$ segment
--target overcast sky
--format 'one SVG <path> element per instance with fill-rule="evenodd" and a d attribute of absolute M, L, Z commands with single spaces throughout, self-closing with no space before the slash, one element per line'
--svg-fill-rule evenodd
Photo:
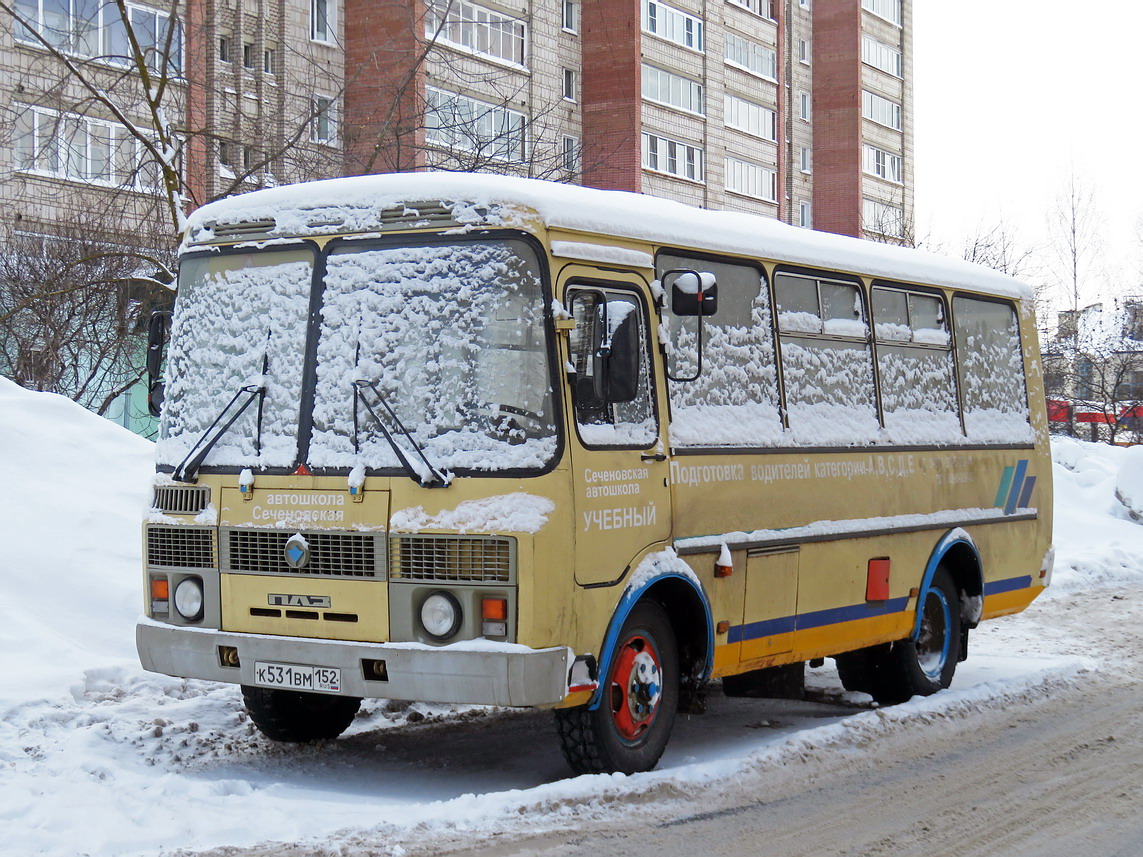
<path fill-rule="evenodd" d="M 1069 169 L 1093 192 L 1106 229 L 1106 259 L 1117 283 L 1130 276 L 1125 290 L 1143 294 L 1143 94 L 1143 3 L 1132 0 L 1081 3 L 1052 0 L 914 0 L 917 235 L 959 249 L 965 236 L 1003 221 L 1014 227 L 1025 244 L 1047 243 L 1047 216 L 1063 191 Z"/>

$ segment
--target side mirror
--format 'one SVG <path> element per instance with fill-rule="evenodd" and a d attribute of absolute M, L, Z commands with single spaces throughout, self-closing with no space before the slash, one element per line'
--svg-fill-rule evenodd
<path fill-rule="evenodd" d="M 672 312 L 678 316 L 713 316 L 717 311 L 717 282 L 714 274 L 710 272 L 701 272 L 685 269 L 673 269 L 664 274 L 662 280 L 665 285 L 673 274 L 670 291 L 672 296 L 671 305 Z"/>
<path fill-rule="evenodd" d="M 608 301 L 597 306 L 595 332 L 596 341 L 593 358 L 593 376 L 595 397 L 603 403 L 610 404 L 630 402 L 636 399 L 638 395 L 640 356 L 638 309 L 635 304 L 627 301 Z"/>
<path fill-rule="evenodd" d="M 164 396 L 164 384 L 160 378 L 171 314 L 167 312 L 155 312 L 150 316 L 145 364 L 148 377 L 148 410 L 152 416 L 159 416 Z"/>

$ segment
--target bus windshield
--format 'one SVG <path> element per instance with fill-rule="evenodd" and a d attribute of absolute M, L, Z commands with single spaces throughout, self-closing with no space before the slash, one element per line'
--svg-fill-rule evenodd
<path fill-rule="evenodd" d="M 172 326 L 172 344 L 168 358 L 166 400 L 161 422 L 157 456 L 158 464 L 174 466 L 182 462 L 230 401 L 244 387 L 264 388 L 263 401 L 247 408 L 209 452 L 204 464 L 227 466 L 289 467 L 297 459 L 299 411 L 313 265 L 312 249 L 299 248 L 204 255 L 185 258 L 180 263 L 178 299 Z"/>
<path fill-rule="evenodd" d="M 250 406 L 209 452 L 204 466 L 289 468 L 303 455 L 310 468 L 404 472 L 426 458 L 436 470 L 496 472 L 540 469 L 550 463 L 558 448 L 539 261 L 528 243 L 513 238 L 397 246 L 360 241 L 342 243 L 327 252 L 317 324 L 313 394 L 303 388 L 313 262 L 310 249 L 277 249 L 189 258 L 182 265 L 174 342 L 170 358 L 168 403 L 160 439 L 160 464 L 177 465 L 239 389 L 255 385 L 266 388 L 261 407 Z M 312 434 L 301 437 L 309 421 L 301 417 L 312 406 Z"/>

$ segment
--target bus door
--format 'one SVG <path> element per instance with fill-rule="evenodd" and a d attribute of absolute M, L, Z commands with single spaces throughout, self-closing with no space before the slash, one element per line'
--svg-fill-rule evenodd
<path fill-rule="evenodd" d="M 642 282 L 635 274 L 624 277 L 609 273 L 606 278 L 570 278 L 564 292 L 564 305 L 575 323 L 567 338 L 567 370 L 569 378 L 574 502 L 576 518 L 575 579 L 581 585 L 618 583 L 642 549 L 667 540 L 672 528 L 664 429 L 652 368 L 653 331 L 645 298 L 635 285 Z"/>

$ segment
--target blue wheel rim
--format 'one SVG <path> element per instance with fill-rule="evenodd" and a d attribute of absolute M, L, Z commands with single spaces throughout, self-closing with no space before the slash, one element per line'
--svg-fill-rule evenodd
<path fill-rule="evenodd" d="M 917 662 L 920 669 L 930 680 L 939 683 L 950 655 L 951 641 L 951 608 L 945 592 L 938 587 L 932 587 L 927 594 L 921 624 L 920 633 L 916 642 Z"/>

